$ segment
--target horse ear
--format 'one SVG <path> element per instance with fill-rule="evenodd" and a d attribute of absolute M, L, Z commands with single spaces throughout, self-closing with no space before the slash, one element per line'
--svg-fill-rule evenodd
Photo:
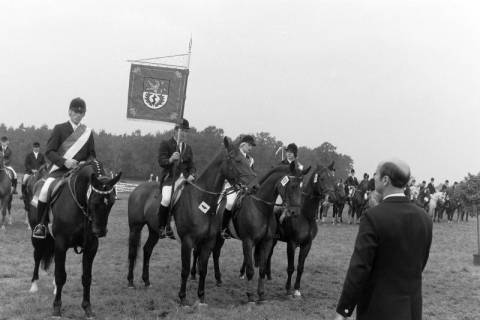
<path fill-rule="evenodd" d="M 107 183 L 110 187 L 112 187 L 120 180 L 122 173 L 123 172 L 119 172 L 114 178 Z"/>
<path fill-rule="evenodd" d="M 308 166 L 307 168 L 302 170 L 302 175 L 305 175 L 310 171 L 311 167 L 312 166 Z"/>

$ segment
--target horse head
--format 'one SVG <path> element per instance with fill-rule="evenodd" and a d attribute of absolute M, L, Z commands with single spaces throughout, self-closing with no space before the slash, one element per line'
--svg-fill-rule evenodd
<path fill-rule="evenodd" d="M 335 192 L 336 187 L 335 182 L 335 178 L 332 172 L 334 163 L 333 163 L 328 167 L 322 166 L 324 165 L 317 164 L 315 169 L 308 179 L 306 186 L 304 187 L 308 193 L 312 192 L 316 196 L 322 198 L 328 195 L 328 199 L 332 202 L 336 200 L 337 196 Z"/>
<path fill-rule="evenodd" d="M 295 215 L 300 214 L 300 209 L 302 202 L 302 195 L 301 188 L 304 174 L 306 174 L 310 171 L 310 167 L 304 170 L 297 170 L 296 165 L 293 161 L 288 167 L 287 175 L 284 175 L 277 183 L 275 187 L 276 192 L 280 195 L 283 201 L 284 210 L 291 211 L 288 213 Z"/>
<path fill-rule="evenodd" d="M 108 216 L 115 201 L 116 195 L 114 186 L 119 180 L 121 176 L 121 172 L 112 178 L 108 177 L 105 173 L 102 164 L 97 160 L 93 160 L 85 163 L 78 167 L 78 176 L 80 177 L 88 175 L 86 194 L 86 211 L 90 218 L 92 223 L 92 232 L 94 236 L 103 237 L 107 234 L 107 228 Z"/>
<path fill-rule="evenodd" d="M 250 180 L 244 178 L 248 177 L 252 177 L 256 175 L 255 174 L 250 166 L 242 158 L 244 157 L 240 152 L 239 148 L 235 145 L 232 142 L 228 137 L 224 137 L 223 141 L 226 152 L 226 158 L 222 162 L 221 166 L 221 170 L 227 181 L 232 185 L 239 185 L 243 181 Z"/>

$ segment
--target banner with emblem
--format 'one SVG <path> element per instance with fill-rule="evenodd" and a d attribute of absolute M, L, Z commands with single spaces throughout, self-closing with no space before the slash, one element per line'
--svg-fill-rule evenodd
<path fill-rule="evenodd" d="M 170 122 L 177 123 L 183 117 L 187 84 L 189 69 L 174 68 L 150 65 L 132 64 L 130 74 L 127 111 L 127 118 Z"/>

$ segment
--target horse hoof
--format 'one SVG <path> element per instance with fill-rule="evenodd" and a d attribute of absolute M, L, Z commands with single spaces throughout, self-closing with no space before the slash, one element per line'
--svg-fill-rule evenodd
<path fill-rule="evenodd" d="M 208 304 L 203 302 L 198 302 L 197 305 L 198 308 L 204 308 L 208 306 Z"/>
<path fill-rule="evenodd" d="M 196 281 L 197 280 L 195 275 L 191 275 L 191 278 L 190 278 L 192 281 Z"/>
<path fill-rule="evenodd" d="M 293 297 L 296 298 L 300 298 L 301 296 L 301 292 L 299 290 L 295 290 L 293 294 Z"/>
<path fill-rule="evenodd" d="M 55 319 L 60 319 L 61 317 L 61 312 L 60 307 L 54 307 L 53 313 L 52 314 L 52 318 Z"/>
<path fill-rule="evenodd" d="M 241 280 L 245 279 L 245 275 L 241 275 L 240 274 L 239 279 L 243 279 Z"/>
<path fill-rule="evenodd" d="M 38 287 L 36 282 L 37 281 L 33 282 L 29 291 L 31 293 L 36 293 L 38 291 Z"/>
<path fill-rule="evenodd" d="M 272 279 L 271 275 L 267 275 L 267 280 L 271 281 Z"/>

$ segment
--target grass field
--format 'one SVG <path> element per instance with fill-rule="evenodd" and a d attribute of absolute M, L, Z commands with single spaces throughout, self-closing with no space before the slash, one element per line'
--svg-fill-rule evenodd
<path fill-rule="evenodd" d="M 207 307 L 195 306 L 197 281 L 189 281 L 187 295 L 193 307 L 179 308 L 177 296 L 180 278 L 180 259 L 178 242 L 171 240 L 161 240 L 157 245 L 151 258 L 151 288 L 144 289 L 140 280 L 142 251 L 139 252 L 139 263 L 136 268 L 135 279 L 138 289 L 127 289 L 127 249 L 128 231 L 126 205 L 128 196 L 123 194 L 112 210 L 109 221 L 107 237 L 100 240 L 100 246 L 93 268 L 92 299 L 93 309 L 99 319 L 328 319 L 332 319 L 352 250 L 358 226 L 324 224 L 319 226 L 319 232 L 306 263 L 302 284 L 302 298 L 295 299 L 285 295 L 286 263 L 285 244 L 278 244 L 272 260 L 272 280 L 266 283 L 268 301 L 261 305 L 245 304 L 245 281 L 238 278 L 238 269 L 242 259 L 240 242 L 233 240 L 227 241 L 222 252 L 221 265 L 224 283 L 222 287 L 216 288 L 213 276 L 213 269 L 210 261 L 206 285 Z M 454 224 L 441 223 L 434 225 L 433 242 L 429 261 L 424 276 L 424 319 L 459 319 L 468 320 L 480 319 L 480 267 L 473 267 L 472 256 L 476 249 L 476 237 L 475 220 L 466 223 Z M 0 232 L 0 319 L 44 319 L 50 316 L 53 302 L 52 287 L 53 267 L 48 274 L 40 274 L 39 291 L 35 294 L 28 293 L 33 267 L 33 251 L 30 241 L 30 233 L 23 222 L 24 214 L 17 197 L 14 201 L 14 223 Z M 82 297 L 81 274 L 81 258 L 70 249 L 67 258 L 67 282 L 63 291 L 63 315 L 65 319 L 82 319 L 84 314 L 80 306 Z M 147 240 L 144 232 L 142 240 Z"/>

